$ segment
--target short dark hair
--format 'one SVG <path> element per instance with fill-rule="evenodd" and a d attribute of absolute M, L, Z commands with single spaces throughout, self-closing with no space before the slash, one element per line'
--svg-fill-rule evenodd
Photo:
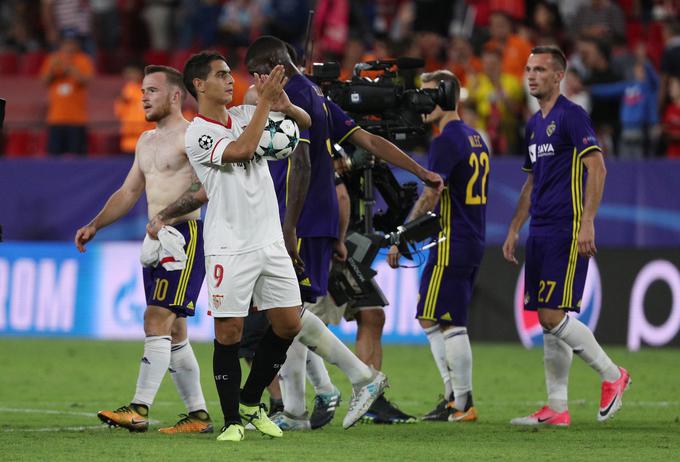
<path fill-rule="evenodd" d="M 245 58 L 246 64 L 254 60 L 262 60 L 269 58 L 278 61 L 281 52 L 290 53 L 286 43 L 278 38 L 273 36 L 266 35 L 258 38 L 248 47 Z M 293 56 L 290 56 L 292 61 Z"/>
<path fill-rule="evenodd" d="M 193 83 L 194 78 L 198 78 L 205 81 L 211 69 L 210 65 L 212 61 L 221 60 L 227 63 L 226 58 L 218 52 L 213 50 L 208 50 L 192 55 L 186 63 L 183 72 L 183 79 L 184 85 L 191 95 L 197 99 L 197 93 Z"/>
<path fill-rule="evenodd" d="M 182 73 L 178 70 L 172 67 L 163 65 L 148 65 L 144 67 L 144 76 L 146 76 L 155 73 L 161 73 L 165 74 L 168 83 L 177 87 L 181 91 L 182 95 L 182 99 L 184 99 L 186 95 L 186 90 L 185 86 L 183 82 L 183 78 Z"/>
<path fill-rule="evenodd" d="M 562 50 L 556 46 L 550 45 L 544 46 L 538 46 L 531 49 L 531 54 L 550 54 L 553 60 L 556 64 L 559 69 L 566 72 L 567 66 L 567 62 L 566 57 Z"/>
<path fill-rule="evenodd" d="M 452 86 L 454 101 L 454 109 L 452 110 L 457 110 L 460 97 L 460 92 L 461 86 L 459 78 L 452 72 L 446 69 L 436 70 L 432 72 L 426 73 L 421 74 L 421 82 L 424 83 L 433 82 L 448 81 L 452 82 Z"/>

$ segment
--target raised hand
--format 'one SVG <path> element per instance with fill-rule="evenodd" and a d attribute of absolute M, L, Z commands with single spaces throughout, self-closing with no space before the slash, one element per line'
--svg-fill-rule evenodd
<path fill-rule="evenodd" d="M 254 74 L 255 80 L 255 84 L 260 100 L 265 100 L 272 104 L 276 102 L 280 97 L 283 91 L 283 87 L 287 81 L 284 72 L 284 67 L 281 65 L 276 65 L 269 75 Z"/>

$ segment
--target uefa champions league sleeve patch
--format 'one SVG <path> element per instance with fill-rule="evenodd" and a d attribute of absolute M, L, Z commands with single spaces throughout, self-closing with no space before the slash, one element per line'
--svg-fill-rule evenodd
<path fill-rule="evenodd" d="M 213 145 L 213 138 L 209 135 L 205 134 L 201 136 L 200 136 L 198 140 L 198 144 L 202 149 L 206 150 L 210 149 Z"/>

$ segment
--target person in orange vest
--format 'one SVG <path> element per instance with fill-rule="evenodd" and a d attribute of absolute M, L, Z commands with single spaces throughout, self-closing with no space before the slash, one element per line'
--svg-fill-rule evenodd
<path fill-rule="evenodd" d="M 155 123 L 146 120 L 144 110 L 142 106 L 141 97 L 143 70 L 140 64 L 130 64 L 125 67 L 123 71 L 123 75 L 125 82 L 120 94 L 114 102 L 114 111 L 116 116 L 120 122 L 120 151 L 125 154 L 134 154 L 137 141 L 142 133 L 155 127 Z"/>
<path fill-rule="evenodd" d="M 47 115 L 48 137 L 48 153 L 57 155 L 67 153 L 85 155 L 87 148 L 87 135 L 86 128 L 88 116 L 87 109 L 87 86 L 94 73 L 94 66 L 90 57 L 85 53 L 81 51 L 80 39 L 76 32 L 71 30 L 67 30 L 62 33 L 62 39 L 58 49 L 46 58 L 39 74 L 48 87 L 48 111 Z"/>

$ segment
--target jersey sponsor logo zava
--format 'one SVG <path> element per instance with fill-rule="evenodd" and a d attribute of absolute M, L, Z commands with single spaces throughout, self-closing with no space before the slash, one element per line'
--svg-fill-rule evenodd
<path fill-rule="evenodd" d="M 519 274 L 515 289 L 514 304 L 515 323 L 522 344 L 527 348 L 543 345 L 543 330 L 538 319 L 538 312 L 524 310 L 524 305 L 526 294 L 524 286 L 524 265 Z M 598 267 L 594 258 L 590 258 L 586 280 L 582 299 L 576 303 L 580 305 L 580 313 L 569 312 L 569 314 L 575 317 L 588 326 L 591 331 L 595 330 L 600 315 L 602 292 L 601 278 Z"/>

